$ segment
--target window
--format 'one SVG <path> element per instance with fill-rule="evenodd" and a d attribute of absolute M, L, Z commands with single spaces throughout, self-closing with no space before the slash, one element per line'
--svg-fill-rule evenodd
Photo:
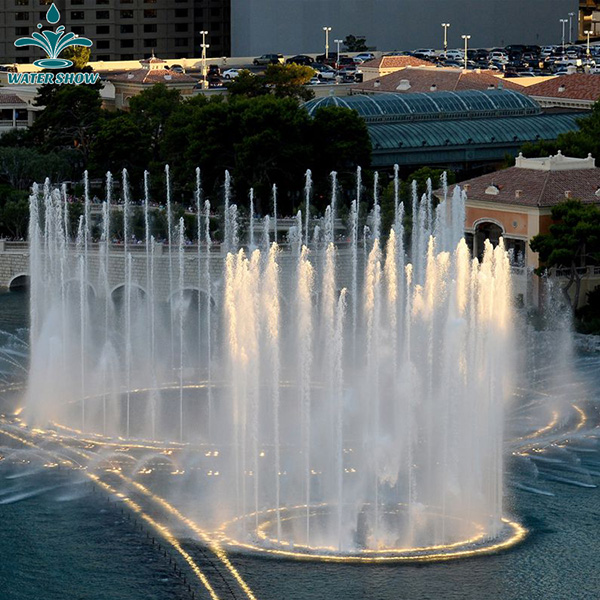
<path fill-rule="evenodd" d="M 110 47 L 110 40 L 99 40 L 97 41 L 96 42 L 96 47 L 99 49 L 109 49 Z"/>
<path fill-rule="evenodd" d="M 110 55 L 97 55 L 96 58 L 99 61 L 109 61 L 110 59 Z"/>
<path fill-rule="evenodd" d="M 51 5 L 53 2 L 53 0 L 39 0 L 39 4 L 42 5 Z"/>
<path fill-rule="evenodd" d="M 29 4 L 29 0 L 15 0 L 15 5 L 18 6 L 28 6 Z"/>
<path fill-rule="evenodd" d="M 145 9 L 143 12 L 144 19 L 145 18 L 156 18 L 157 16 L 157 10 L 155 9 Z"/>
<path fill-rule="evenodd" d="M 157 39 L 155 38 L 148 38 L 144 40 L 144 46 L 153 48 L 157 46 Z"/>
<path fill-rule="evenodd" d="M 15 20 L 20 21 L 28 21 L 29 19 L 29 13 L 25 12 L 17 12 L 15 15 Z"/>
<path fill-rule="evenodd" d="M 82 5 L 84 4 L 84 0 L 71 0 L 71 5 Z"/>
<path fill-rule="evenodd" d="M 16 27 L 15 30 L 15 34 L 16 36 L 20 36 L 29 35 L 30 31 L 29 27 Z"/>
<path fill-rule="evenodd" d="M 121 54 L 120 56 L 120 60 L 134 60 L 134 55 L 132 54 Z"/>
<path fill-rule="evenodd" d="M 219 8 L 211 8 L 210 11 L 211 17 L 220 17 L 221 15 L 221 9 Z"/>
<path fill-rule="evenodd" d="M 175 9 L 175 17 L 178 18 L 188 17 L 188 10 L 186 9 Z"/>
<path fill-rule="evenodd" d="M 186 38 L 175 38 L 174 43 L 175 47 L 180 47 L 189 45 L 188 44 L 188 39 Z"/>
<path fill-rule="evenodd" d="M 84 18 L 84 11 L 72 11 L 71 14 L 71 19 L 74 20 L 83 20 Z"/>
<path fill-rule="evenodd" d="M 96 11 L 96 19 L 100 20 L 105 19 L 109 19 L 109 11 Z"/>
<path fill-rule="evenodd" d="M 132 25 L 127 24 L 125 25 L 121 25 L 120 28 L 120 33 L 122 34 L 133 33 L 134 31 L 134 26 Z"/>
<path fill-rule="evenodd" d="M 110 26 L 106 25 L 98 25 L 96 28 L 96 34 L 100 34 L 101 35 L 106 34 L 110 34 Z"/>
<path fill-rule="evenodd" d="M 144 27 L 144 33 L 153 33 L 158 31 L 158 27 L 157 24 L 145 24 Z"/>
<path fill-rule="evenodd" d="M 189 27 L 188 24 L 189 23 L 176 23 L 175 26 L 175 32 L 188 32 Z"/>
<path fill-rule="evenodd" d="M 134 40 L 132 39 L 121 39 L 120 42 L 120 47 L 123 48 L 132 48 L 134 45 Z"/>
<path fill-rule="evenodd" d="M 133 18 L 134 14 L 133 15 L 133 10 L 121 10 L 120 13 L 120 17 L 124 19 L 126 19 Z"/>
<path fill-rule="evenodd" d="M 109 1 L 111 0 L 96 0 L 96 4 L 100 5 L 103 4 L 109 4 Z"/>
<path fill-rule="evenodd" d="M 85 28 L 82 26 L 72 26 L 71 29 L 72 32 L 78 35 L 84 35 L 85 33 Z"/>

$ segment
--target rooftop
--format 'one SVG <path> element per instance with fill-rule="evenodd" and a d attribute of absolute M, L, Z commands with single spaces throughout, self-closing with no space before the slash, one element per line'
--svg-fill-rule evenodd
<path fill-rule="evenodd" d="M 431 66 L 433 63 L 411 56 L 384 56 L 362 63 L 361 68 L 383 70 L 393 68 L 403 68 L 409 66 Z"/>
<path fill-rule="evenodd" d="M 565 171 L 595 169 L 595 160 L 590 153 L 588 157 L 583 159 L 564 156 L 559 149 L 558 154 L 553 156 L 537 158 L 524 158 L 521 152 L 517 158 L 515 166 L 519 168 L 526 169 L 544 171 Z"/>
<path fill-rule="evenodd" d="M 157 83 L 174 84 L 188 84 L 195 85 L 196 80 L 188 75 L 174 71 L 165 68 L 167 62 L 154 56 L 150 58 L 139 61 L 142 66 L 140 69 L 136 69 L 113 75 L 108 75 L 108 80 L 112 82 L 121 83 L 147 84 L 152 85 Z"/>
<path fill-rule="evenodd" d="M 408 93 L 438 91 L 486 90 L 492 87 L 498 89 L 503 88 L 522 92 L 523 87 L 509 80 L 502 79 L 494 75 L 492 71 L 469 71 L 465 72 L 461 69 L 440 68 L 430 67 L 408 67 L 387 75 L 358 84 L 353 89 L 366 93 L 383 92 L 399 92 Z"/>
<path fill-rule="evenodd" d="M 460 184 L 467 193 L 471 201 L 488 201 L 501 204 L 537 207 L 551 207 L 569 198 L 579 199 L 584 202 L 600 203 L 600 168 L 588 166 L 594 158 L 578 159 L 563 157 L 568 164 L 578 164 L 570 161 L 584 161 L 579 163 L 583 167 L 563 170 L 530 168 L 517 166 L 471 179 Z M 554 156 L 540 160 L 550 161 Z M 451 185 L 450 193 L 454 190 Z"/>
<path fill-rule="evenodd" d="M 457 92 L 437 92 L 402 94 L 394 93 L 371 95 L 354 95 L 342 97 L 330 96 L 312 100 L 306 103 L 305 107 L 312 116 L 319 107 L 340 106 L 356 110 L 367 123 L 461 119 L 486 118 L 504 116 L 530 116 L 540 114 L 542 110 L 537 103 L 526 95 L 510 90 L 472 90 Z"/>
<path fill-rule="evenodd" d="M 26 102 L 22 100 L 19 96 L 13 93 L 6 92 L 0 91 L 0 105 L 26 105 Z"/>
<path fill-rule="evenodd" d="M 594 74 L 577 73 L 569 75 L 565 75 L 532 85 L 524 89 L 524 93 L 534 97 L 545 98 L 562 98 L 580 100 L 588 100 L 594 102 L 600 98 L 600 76 Z"/>

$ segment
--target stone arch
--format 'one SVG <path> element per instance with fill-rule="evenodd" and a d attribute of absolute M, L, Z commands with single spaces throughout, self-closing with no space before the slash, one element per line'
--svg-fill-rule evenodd
<path fill-rule="evenodd" d="M 110 294 L 111 299 L 116 300 L 116 299 L 124 296 L 124 292 L 126 288 L 127 284 L 123 282 L 116 285 L 111 289 Z M 131 284 L 132 289 L 134 289 L 140 292 L 142 298 L 146 298 L 148 294 L 145 288 L 136 283 Z"/>
<path fill-rule="evenodd" d="M 8 289 L 11 291 L 19 291 L 28 290 L 30 286 L 30 275 L 27 273 L 20 273 L 12 277 L 8 285 Z"/>
<path fill-rule="evenodd" d="M 81 280 L 82 279 L 76 278 L 71 278 L 65 281 L 65 286 L 69 286 L 71 284 L 75 284 L 78 289 L 80 284 Z M 95 298 L 96 294 L 96 290 L 93 284 L 88 281 L 86 281 L 86 282 L 88 289 L 88 293 L 90 290 Z"/>
<path fill-rule="evenodd" d="M 198 293 L 202 294 L 206 297 L 210 298 L 212 308 L 215 308 L 216 304 L 216 300 L 214 295 L 206 291 L 206 289 L 195 286 L 185 286 L 183 289 L 184 294 L 187 292 Z M 177 288 L 168 295 L 167 300 L 169 304 L 176 298 L 177 298 L 182 288 Z"/>
<path fill-rule="evenodd" d="M 473 228 L 473 256 L 481 260 L 483 256 L 485 242 L 489 241 L 494 248 L 498 245 L 500 238 L 504 235 L 505 229 L 502 223 L 495 219 L 489 218 L 484 218 L 476 221 Z"/>

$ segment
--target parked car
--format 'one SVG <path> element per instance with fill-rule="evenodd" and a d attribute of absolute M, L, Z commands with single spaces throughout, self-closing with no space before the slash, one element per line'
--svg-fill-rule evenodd
<path fill-rule="evenodd" d="M 358 59 L 363 61 L 364 62 L 375 59 L 375 55 L 372 53 L 368 52 L 364 52 L 355 56 L 355 59 Z"/>
<path fill-rule="evenodd" d="M 323 81 L 316 76 L 313 76 L 309 81 L 307 85 L 317 85 L 323 83 Z"/>
<path fill-rule="evenodd" d="M 457 61 L 464 60 L 464 51 L 456 49 L 452 50 L 451 48 L 451 50 L 447 50 L 443 55 L 446 60 Z"/>
<path fill-rule="evenodd" d="M 300 65 L 309 66 L 315 62 L 313 58 L 309 56 L 305 55 L 296 55 L 286 60 L 286 64 L 296 64 Z"/>
<path fill-rule="evenodd" d="M 233 68 L 225 70 L 222 74 L 223 78 L 229 80 L 236 78 L 239 74 L 241 70 L 234 68 Z"/>
<path fill-rule="evenodd" d="M 259 57 L 258 57 L 253 60 L 253 64 L 256 66 L 274 64 L 284 64 L 284 58 L 282 54 L 265 54 Z"/>
<path fill-rule="evenodd" d="M 500 63 L 507 63 L 509 59 L 508 55 L 503 51 L 493 51 L 490 55 L 490 61 L 492 61 Z"/>
<path fill-rule="evenodd" d="M 178 73 L 183 74 L 185 73 L 185 69 L 180 65 L 178 64 L 174 64 L 176 65 L 172 65 L 169 69 L 170 71 Z"/>
<path fill-rule="evenodd" d="M 427 59 L 434 58 L 436 55 L 435 49 L 418 49 L 413 51 L 413 54 L 415 57 Z"/>
<path fill-rule="evenodd" d="M 326 65 L 319 63 L 315 63 L 311 66 L 317 73 L 317 77 L 321 80 L 334 80 L 337 74 L 336 70 L 329 66 L 330 65 Z"/>

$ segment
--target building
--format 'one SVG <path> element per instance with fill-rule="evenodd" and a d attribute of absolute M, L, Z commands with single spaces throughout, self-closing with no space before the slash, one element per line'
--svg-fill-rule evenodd
<path fill-rule="evenodd" d="M 331 51 L 335 48 L 334 39 L 342 39 L 349 34 L 365 36 L 369 46 L 382 50 L 395 50 L 425 48 L 441 48 L 443 43 L 442 22 L 450 23 L 448 42 L 450 48 L 463 47 L 462 34 L 471 34 L 469 45 L 473 47 L 494 47 L 517 43 L 542 45 L 561 42 L 560 20 L 570 12 L 577 13 L 579 0 L 297 0 L 231 0 L 231 30 L 232 56 L 250 56 L 273 52 L 288 54 L 322 52 L 325 45 L 324 25 L 332 28 L 329 37 Z"/>
<path fill-rule="evenodd" d="M 453 92 L 438 91 L 425 93 L 388 93 L 339 97 L 332 96 L 311 100 L 305 105 L 310 115 L 323 106 L 341 106 L 355 110 L 365 120 L 372 142 L 372 165 L 376 168 L 391 168 L 395 163 L 402 167 L 434 166 L 456 170 L 469 169 L 502 162 L 507 154 L 516 155 L 523 143 L 541 140 L 555 140 L 559 134 L 579 129 L 576 121 L 580 113 L 558 114 L 543 114 L 540 105 L 529 97 L 512 90 L 487 89 Z"/>
<path fill-rule="evenodd" d="M 539 233 L 547 233 L 552 222 L 551 215 L 552 207 L 570 197 L 588 203 L 600 204 L 600 168 L 595 167 L 595 160 L 591 155 L 584 159 L 565 157 L 560 152 L 555 156 L 528 159 L 519 154 L 514 167 L 470 179 L 460 184 L 467 195 L 465 229 L 465 237 L 474 257 L 482 257 L 485 241 L 489 240 L 495 247 L 502 236 L 507 248 L 512 251 L 514 261 L 521 266 L 513 283 L 516 295 L 521 297 L 524 302 L 538 304 L 537 278 L 532 281 L 527 279 L 526 273 L 539 265 L 538 255 L 528 246 L 531 239 Z M 588 267 L 581 286 L 580 305 L 585 304 L 586 294 L 600 284 L 600 273 L 596 267 Z M 436 190 L 435 195 L 442 199 L 443 190 Z M 453 192 L 454 186 L 450 186 L 449 195 Z M 561 277 L 560 272 L 553 272 Z"/>
<path fill-rule="evenodd" d="M 109 76 L 108 80 L 114 87 L 114 108 L 119 109 L 129 109 L 129 98 L 158 83 L 163 84 L 170 88 L 179 90 L 182 96 L 187 96 L 191 95 L 196 84 L 196 80 L 185 74 L 165 69 L 166 61 L 154 56 L 140 61 L 141 68 Z"/>
<path fill-rule="evenodd" d="M 93 43 L 91 61 L 130 60 L 150 57 L 153 51 L 160 55 L 176 58 L 185 58 L 199 56 L 202 37 L 198 32 L 205 30 L 209 32 L 205 43 L 209 44 L 208 56 L 231 56 L 229 0 L 109 0 L 54 0 L 61 14 L 60 24 L 65 26 L 68 31 L 91 38 Z M 17 38 L 31 35 L 39 23 L 46 25 L 45 15 L 52 0 L 0 0 L 0 63 L 30 63 L 43 56 L 42 50 L 34 47 L 15 48 L 14 42 Z"/>
<path fill-rule="evenodd" d="M 33 122 L 34 118 L 34 113 L 36 109 L 18 95 L 7 90 L 6 93 L 0 91 L 0 135 L 10 130 L 29 127 Z"/>
<path fill-rule="evenodd" d="M 546 81 L 534 84 L 524 89 L 524 93 L 532 97 L 544 108 L 554 108 L 584 110 L 591 110 L 592 106 L 600 97 L 600 76 L 594 74 L 572 73 L 574 74 L 551 78 Z"/>
<path fill-rule="evenodd" d="M 353 92 L 366 94 L 390 92 L 397 93 L 417 93 L 435 91 L 450 91 L 498 89 L 502 88 L 523 91 L 524 87 L 508 79 L 496 76 L 492 71 L 467 71 L 455 68 L 440 68 L 428 66 L 410 67 L 400 68 L 387 74 L 383 74 L 375 79 L 365 77 L 364 81 L 353 87 Z M 362 66 L 361 70 L 366 71 Z"/>
<path fill-rule="evenodd" d="M 363 81 L 367 81 L 385 76 L 409 67 L 416 67 L 420 66 L 427 67 L 432 67 L 432 63 L 413 56 L 382 56 L 364 63 L 359 67 L 363 75 Z"/>

